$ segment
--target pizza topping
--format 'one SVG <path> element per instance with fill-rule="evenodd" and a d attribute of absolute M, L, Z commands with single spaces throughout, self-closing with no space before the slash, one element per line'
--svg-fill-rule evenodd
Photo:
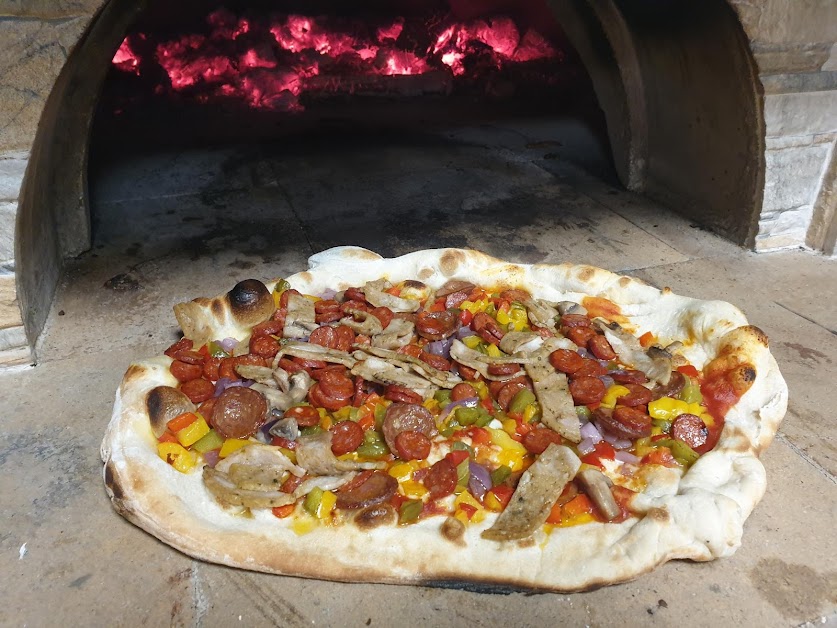
<path fill-rule="evenodd" d="M 684 413 L 678 416 L 673 423 L 671 429 L 671 434 L 674 438 L 687 444 L 690 448 L 695 449 L 699 448 L 705 444 L 708 438 L 708 430 L 703 420 L 693 414 Z"/>
<path fill-rule="evenodd" d="M 684 387 L 686 382 L 685 376 L 681 372 L 673 371 L 667 384 L 658 384 L 651 389 L 652 399 L 655 400 L 665 397 L 676 397 L 680 394 Z"/>
<path fill-rule="evenodd" d="M 364 469 L 377 469 L 385 467 L 385 463 L 379 462 L 363 462 L 338 459 L 332 451 L 332 439 L 333 435 L 330 431 L 313 435 L 300 437 L 297 441 L 298 445 L 296 451 L 297 464 L 312 475 L 337 475 Z"/>
<path fill-rule="evenodd" d="M 196 409 L 195 404 L 183 393 L 175 388 L 167 386 L 158 386 L 150 390 L 146 398 L 146 407 L 150 420 L 151 427 L 155 437 L 159 438 L 166 430 L 168 422 L 185 413 L 193 413 Z"/>
<path fill-rule="evenodd" d="M 341 324 L 347 326 L 357 333 L 369 336 L 373 336 L 381 333 L 384 329 L 381 319 L 373 313 L 353 308 L 348 308 L 345 312 L 351 315 L 340 320 Z"/>
<path fill-rule="evenodd" d="M 404 299 L 385 292 L 377 286 L 375 284 L 380 282 L 371 282 L 364 286 L 363 292 L 367 301 L 375 307 L 387 307 L 394 312 L 415 312 L 419 309 L 421 305 L 419 301 L 412 299 Z"/>
<path fill-rule="evenodd" d="M 502 351 L 508 354 L 515 354 L 519 352 L 525 354 L 535 351 L 542 345 L 543 339 L 537 334 L 532 332 L 512 331 L 506 334 L 500 342 L 499 346 Z"/>
<path fill-rule="evenodd" d="M 366 380 L 386 385 L 393 384 L 401 385 L 417 392 L 424 398 L 430 397 L 436 388 L 427 380 L 385 360 L 375 357 L 369 357 L 361 361 L 358 361 L 351 371 L 353 375 L 361 377 Z"/>
<path fill-rule="evenodd" d="M 572 442 L 577 442 L 581 441 L 579 419 L 574 407 L 574 400 L 568 385 L 567 376 L 563 373 L 557 372 L 550 362 L 550 358 L 554 344 L 545 341 L 543 347 L 530 356 L 534 359 L 525 368 L 534 385 L 535 392 L 541 409 L 541 419 L 546 426 Z"/>
<path fill-rule="evenodd" d="M 350 368 L 355 364 L 356 360 L 348 352 L 326 347 L 321 345 L 302 342 L 296 342 L 292 341 L 284 344 L 279 352 L 274 359 L 274 365 L 278 365 L 279 360 L 285 355 L 289 355 L 300 358 L 310 360 L 322 361 L 339 364 Z"/>
<path fill-rule="evenodd" d="M 223 436 L 229 438 L 245 438 L 254 434 L 265 421 L 268 407 L 265 397 L 259 392 L 243 387 L 226 388 L 218 397 L 213 410 L 213 426 Z"/>
<path fill-rule="evenodd" d="M 498 540 L 518 540 L 528 538 L 545 523 L 552 507 L 567 485 L 575 476 L 582 461 L 567 447 L 553 444 L 524 472 L 508 505 L 499 516 L 493 526 L 482 533 L 483 538 Z"/>
<path fill-rule="evenodd" d="M 672 364 L 671 357 L 667 352 L 661 351 L 648 355 L 638 340 L 634 335 L 624 330 L 617 322 L 608 323 L 602 319 L 596 319 L 595 322 L 621 361 L 625 364 L 641 371 L 650 379 L 658 382 L 663 385 L 667 384 L 672 374 Z"/>
<path fill-rule="evenodd" d="M 377 334 L 371 338 L 371 346 L 394 350 L 402 348 L 410 344 L 414 334 L 415 326 L 414 322 L 404 318 L 400 318 L 396 317 L 391 320 L 382 333 Z"/>
<path fill-rule="evenodd" d="M 418 316 L 415 323 L 415 327 L 418 334 L 422 337 L 434 341 L 442 340 L 449 337 L 455 333 L 459 326 L 459 318 L 454 312 L 447 310 L 439 312 L 422 311 Z"/>
<path fill-rule="evenodd" d="M 386 410 L 382 428 L 384 439 L 392 452 L 397 452 L 397 438 L 402 432 L 415 431 L 429 438 L 435 435 L 437 431 L 436 424 L 430 411 L 423 406 L 415 403 L 393 403 Z"/>
<path fill-rule="evenodd" d="M 423 360 L 410 355 L 386 349 L 376 347 L 358 346 L 354 356 L 359 359 L 368 359 L 367 353 L 385 359 L 389 363 L 414 372 L 436 385 L 445 388 L 452 388 L 461 382 L 461 378 L 451 372 L 440 370 Z"/>
<path fill-rule="evenodd" d="M 597 469 L 588 467 L 580 471 L 576 477 L 587 495 L 588 495 L 604 518 L 609 521 L 614 519 L 621 514 L 621 509 L 617 503 L 611 491 L 611 482 L 602 472 Z"/>
<path fill-rule="evenodd" d="M 580 304 L 572 301 L 561 301 L 556 305 L 561 316 L 568 314 L 577 314 L 586 316 L 588 312 L 586 308 Z"/>
<path fill-rule="evenodd" d="M 554 330 L 556 326 L 556 320 L 559 315 L 559 311 L 550 302 L 540 299 L 530 299 L 523 302 L 527 309 L 528 315 L 528 320 L 533 324 L 537 326 Z"/>
<path fill-rule="evenodd" d="M 465 280 L 455 279 L 450 279 L 436 291 L 436 297 L 445 297 L 453 293 L 462 292 L 466 293 L 466 295 L 476 288 L 475 284 Z"/>
<path fill-rule="evenodd" d="M 308 337 L 312 331 L 318 327 L 314 303 L 302 295 L 285 292 L 288 294 L 287 309 L 283 331 L 283 337 L 299 339 Z"/>

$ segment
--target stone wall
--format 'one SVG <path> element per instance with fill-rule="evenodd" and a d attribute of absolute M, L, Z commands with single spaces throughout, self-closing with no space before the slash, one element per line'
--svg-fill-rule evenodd
<path fill-rule="evenodd" d="M 766 177 L 763 206 L 755 247 L 760 250 L 804 244 L 833 251 L 837 226 L 835 215 L 837 108 L 837 0 L 730 0 L 742 21 L 756 59 L 764 89 L 764 108 L 766 123 Z M 36 134 L 48 99 L 70 55 L 107 0 L 0 0 L 0 364 L 24 363 L 32 359 L 23 320 L 32 320 L 30 304 L 16 293 L 21 283 L 16 275 L 16 249 L 19 253 L 17 211 L 30 157 L 33 153 Z M 37 228 L 50 229 L 35 216 L 26 216 Z M 29 340 L 33 341 L 41 329 L 29 325 Z M 94 53 L 108 55 L 107 45 Z M 21 316 L 21 302 L 26 303 L 26 316 Z M 118 37 L 119 28 L 114 28 L 111 35 Z M 54 285 L 46 290 L 50 298 Z"/>
<path fill-rule="evenodd" d="M 766 168 L 764 200 L 755 245 L 756 250 L 768 250 L 806 244 L 833 254 L 834 243 L 829 241 L 829 226 L 834 220 L 834 197 L 828 192 L 835 186 L 833 162 L 837 135 L 837 0 L 731 0 L 749 38 L 764 89 L 764 106 L 766 130 Z"/>

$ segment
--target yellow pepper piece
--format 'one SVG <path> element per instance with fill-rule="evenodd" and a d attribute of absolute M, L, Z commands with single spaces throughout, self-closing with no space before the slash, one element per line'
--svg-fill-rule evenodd
<path fill-rule="evenodd" d="M 486 383 L 482 381 L 475 382 L 468 382 L 477 392 L 477 394 L 481 400 L 488 398 L 490 394 L 489 389 Z"/>
<path fill-rule="evenodd" d="M 512 439 L 506 431 L 492 428 L 485 428 L 488 430 L 490 438 L 493 444 L 497 445 L 503 449 L 519 453 L 521 456 L 526 454 L 528 452 L 522 444 Z"/>
<path fill-rule="evenodd" d="M 491 357 L 502 357 L 506 355 L 494 344 L 488 344 L 486 348 L 487 355 Z"/>
<path fill-rule="evenodd" d="M 314 515 L 317 519 L 322 520 L 328 518 L 335 507 L 337 498 L 335 494 L 331 491 L 323 491 L 322 497 L 319 504 L 314 513 Z"/>
<path fill-rule="evenodd" d="M 467 347 L 471 349 L 476 350 L 482 341 L 479 336 L 473 335 L 475 336 L 469 336 L 463 339 L 462 341 Z"/>
<path fill-rule="evenodd" d="M 223 444 L 219 452 L 219 458 L 224 458 L 241 448 L 249 444 L 251 442 L 246 439 L 242 439 L 228 438 Z"/>
<path fill-rule="evenodd" d="M 283 453 L 292 463 L 296 464 L 296 455 L 295 451 L 283 448 L 280 448 L 281 453 Z"/>
<path fill-rule="evenodd" d="M 395 464 L 388 470 L 388 474 L 390 475 L 400 482 L 409 481 L 417 467 L 411 462 L 403 462 Z"/>
<path fill-rule="evenodd" d="M 502 310 L 498 310 L 496 315 L 496 319 L 498 323 L 502 324 L 507 325 L 512 321 L 508 313 Z"/>
<path fill-rule="evenodd" d="M 430 397 L 421 404 L 432 413 L 437 414 L 440 409 L 440 405 L 438 401 L 434 398 Z"/>
<path fill-rule="evenodd" d="M 484 506 L 478 501 L 467 491 L 464 491 L 455 498 L 454 505 L 458 512 L 462 512 L 459 509 L 462 504 L 466 504 L 476 509 L 476 511 L 470 519 L 470 522 L 479 523 L 485 518 Z M 464 523 L 468 523 L 467 514 Z"/>
<path fill-rule="evenodd" d="M 484 499 L 484 504 L 487 509 L 494 512 L 498 512 L 502 511 L 503 507 L 499 500 L 493 492 L 487 492 Z"/>
<path fill-rule="evenodd" d="M 475 302 L 467 300 L 460 304 L 460 309 L 467 310 L 474 314 L 485 311 L 489 304 L 489 301 L 486 299 L 481 299 Z"/>
<path fill-rule="evenodd" d="M 651 433 L 652 437 L 653 436 L 659 435 L 663 433 L 663 429 L 661 427 L 657 426 L 652 426 Z"/>
<path fill-rule="evenodd" d="M 517 451 L 511 450 L 502 450 L 496 457 L 496 459 L 499 464 L 508 466 L 514 472 L 523 470 L 523 457 L 524 455 Z"/>
<path fill-rule="evenodd" d="M 560 524 L 557 524 L 561 527 L 568 527 L 590 523 L 595 522 L 595 518 L 592 514 L 588 513 L 582 513 L 575 516 L 571 517 L 566 520 L 562 520 Z"/>
<path fill-rule="evenodd" d="M 186 473 L 192 469 L 196 463 L 196 456 L 182 446 L 176 443 L 166 442 L 157 444 L 158 456 L 167 463 L 174 467 L 178 471 L 182 473 Z"/>
<path fill-rule="evenodd" d="M 715 419 L 710 414 L 706 413 L 699 414 L 699 416 L 706 426 L 711 428 L 715 426 Z"/>
<path fill-rule="evenodd" d="M 699 403 L 690 403 L 688 406 L 688 413 L 692 414 L 696 416 L 700 416 L 705 413 L 706 408 Z"/>
<path fill-rule="evenodd" d="M 509 331 L 522 331 L 527 328 L 529 323 L 527 311 L 523 307 L 519 307 L 513 304 L 509 312 L 510 324 Z"/>
<path fill-rule="evenodd" d="M 525 409 L 524 408 L 523 418 L 526 423 L 531 422 L 536 416 L 540 414 L 540 409 L 537 403 L 532 403 L 527 405 Z"/>
<path fill-rule="evenodd" d="M 420 499 L 429 492 L 421 483 L 411 480 L 400 482 L 399 486 L 405 496 L 411 499 Z"/>
<path fill-rule="evenodd" d="M 630 390 L 624 386 L 615 383 L 608 388 L 601 402 L 601 406 L 612 409 L 616 405 L 618 398 L 630 394 Z"/>
<path fill-rule="evenodd" d="M 683 401 L 669 397 L 663 397 L 648 404 L 648 410 L 651 417 L 657 419 L 669 421 L 673 421 L 679 415 L 689 412 L 689 404 Z"/>
<path fill-rule="evenodd" d="M 329 430 L 332 426 L 334 422 L 332 418 L 328 415 L 321 417 L 320 424 L 319 424 L 321 428 L 325 430 Z"/>
<path fill-rule="evenodd" d="M 196 414 L 197 419 L 186 427 L 180 430 L 175 434 L 178 440 L 183 447 L 189 447 L 209 433 L 210 428 L 205 420 L 200 414 Z"/>
<path fill-rule="evenodd" d="M 292 528 L 295 533 L 300 536 L 310 533 L 318 527 L 318 520 L 297 508 L 297 511 L 292 519 Z"/>
<path fill-rule="evenodd" d="M 333 411 L 334 420 L 341 421 L 350 419 L 352 408 L 352 406 L 345 406 L 334 412 Z"/>
<path fill-rule="evenodd" d="M 517 426 L 516 420 L 509 419 L 502 422 L 503 428 L 504 431 L 511 436 L 515 433 Z"/>

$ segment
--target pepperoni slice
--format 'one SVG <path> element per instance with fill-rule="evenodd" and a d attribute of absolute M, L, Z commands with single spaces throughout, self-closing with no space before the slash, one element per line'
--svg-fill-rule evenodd
<path fill-rule="evenodd" d="M 301 485 L 305 478 L 296 476 L 291 474 L 283 483 L 280 487 L 280 491 L 287 493 L 292 493 Z"/>
<path fill-rule="evenodd" d="M 652 390 L 652 398 L 655 400 L 664 397 L 677 397 L 685 386 L 686 380 L 685 376 L 681 373 L 677 371 L 673 371 L 667 384 L 657 384 Z"/>
<path fill-rule="evenodd" d="M 624 406 L 633 407 L 647 405 L 652 399 L 652 394 L 649 389 L 639 384 L 627 383 L 622 385 L 629 389 L 630 393 L 627 395 L 622 396 L 617 399 L 617 404 Z"/>
<path fill-rule="evenodd" d="M 578 370 L 573 373 L 573 377 L 579 377 L 583 376 L 596 377 L 608 374 L 608 370 L 596 360 L 587 358 L 583 358 L 584 362 L 582 366 Z"/>
<path fill-rule="evenodd" d="M 316 383 L 309 389 L 308 398 L 310 403 L 316 407 L 322 407 L 331 411 L 335 411 L 349 404 L 349 398 L 344 399 L 331 397 L 324 394 L 320 387 L 320 383 Z"/>
<path fill-rule="evenodd" d="M 371 314 L 380 320 L 383 328 L 386 329 L 392 320 L 394 316 L 394 314 L 390 308 L 384 306 L 380 306 L 371 310 Z"/>
<path fill-rule="evenodd" d="M 391 451 L 396 451 L 396 439 L 399 434 L 405 431 L 418 431 L 429 438 L 436 433 L 436 426 L 433 416 L 428 409 L 419 404 L 395 402 L 387 408 L 382 428 L 385 440 Z"/>
<path fill-rule="evenodd" d="M 584 364 L 584 359 L 577 352 L 565 349 L 557 349 L 550 354 L 549 359 L 550 364 L 557 370 L 563 373 L 572 374 L 581 369 Z"/>
<path fill-rule="evenodd" d="M 422 396 L 408 388 L 396 384 L 392 384 L 387 386 L 384 392 L 384 398 L 395 402 L 413 404 L 420 404 L 422 400 Z"/>
<path fill-rule="evenodd" d="M 530 388 L 525 381 L 521 379 L 517 379 L 507 383 L 501 388 L 497 395 L 497 402 L 503 410 L 507 410 L 515 395 L 522 390 Z"/>
<path fill-rule="evenodd" d="M 439 371 L 449 371 L 451 368 L 451 362 L 442 356 L 422 351 L 418 358 Z"/>
<path fill-rule="evenodd" d="M 294 294 L 298 296 L 303 296 L 298 290 L 294 289 L 289 289 L 281 293 L 280 300 L 279 308 L 287 309 L 290 295 Z"/>
<path fill-rule="evenodd" d="M 205 379 L 201 378 L 191 380 L 182 384 L 180 388 L 181 392 L 187 396 L 193 403 L 198 404 L 203 402 L 212 397 L 215 391 L 215 384 Z"/>
<path fill-rule="evenodd" d="M 260 336 L 281 335 L 283 330 L 284 325 L 283 322 L 275 320 L 269 320 L 258 324 L 253 327 L 252 332 L 252 337 Z"/>
<path fill-rule="evenodd" d="M 647 376 L 641 371 L 629 369 L 622 370 L 615 370 L 610 372 L 609 375 L 613 378 L 615 382 L 622 384 L 626 384 L 630 383 L 635 384 L 641 384 L 647 382 L 648 380 Z"/>
<path fill-rule="evenodd" d="M 298 357 L 294 357 L 293 361 L 297 364 L 303 369 L 310 371 L 318 369 L 323 369 L 328 365 L 325 361 L 309 359 Z"/>
<path fill-rule="evenodd" d="M 343 509 L 360 509 L 380 504 L 389 500 L 396 494 L 398 487 L 398 481 L 393 477 L 380 471 L 374 471 L 359 485 L 347 490 L 342 490 L 337 493 L 337 507 Z"/>
<path fill-rule="evenodd" d="M 505 289 L 500 294 L 500 298 L 509 301 L 513 301 L 522 302 L 527 300 L 531 298 L 530 292 L 522 289 Z"/>
<path fill-rule="evenodd" d="M 445 298 L 445 308 L 447 309 L 458 308 L 464 301 L 468 300 L 469 292 L 463 291 L 459 291 L 447 295 Z"/>
<path fill-rule="evenodd" d="M 175 353 L 182 350 L 189 350 L 193 348 L 193 341 L 189 339 L 184 337 L 177 341 L 164 351 L 164 353 L 166 356 L 174 358 Z"/>
<path fill-rule="evenodd" d="M 431 448 L 431 442 L 429 438 L 419 431 L 407 430 L 397 435 L 395 440 L 396 450 L 399 457 L 403 460 L 423 460 L 429 455 Z"/>
<path fill-rule="evenodd" d="M 499 363 L 497 364 L 490 364 L 487 368 L 488 373 L 492 375 L 499 376 L 510 375 L 521 371 L 521 367 L 519 364 L 511 363 Z"/>
<path fill-rule="evenodd" d="M 336 341 L 336 333 L 334 328 L 329 326 L 321 326 L 311 332 L 309 339 L 309 343 L 329 348 L 335 348 L 332 346 Z"/>
<path fill-rule="evenodd" d="M 569 328 L 580 328 L 578 327 L 590 328 L 592 324 L 591 320 L 586 315 L 576 314 L 564 314 L 560 319 L 560 325 Z"/>
<path fill-rule="evenodd" d="M 678 416 L 672 424 L 671 433 L 674 438 L 683 442 L 693 449 L 697 449 L 703 446 L 707 442 L 708 436 L 708 430 L 702 419 L 695 415 L 686 413 Z"/>
<path fill-rule="evenodd" d="M 562 327 L 562 333 L 573 342 L 580 347 L 586 347 L 589 340 L 598 334 L 591 327 Z"/>
<path fill-rule="evenodd" d="M 451 391 L 451 401 L 459 401 L 463 399 L 473 398 L 478 396 L 477 392 L 471 384 L 463 383 L 458 383 Z"/>
<path fill-rule="evenodd" d="M 319 412 L 313 406 L 295 406 L 285 411 L 283 416 L 286 418 L 294 418 L 300 427 L 311 427 L 319 424 L 320 418 Z"/>
<path fill-rule="evenodd" d="M 175 359 L 170 366 L 170 371 L 175 378 L 182 383 L 184 383 L 201 377 L 203 370 L 201 365 L 197 364 L 190 364 Z"/>
<path fill-rule="evenodd" d="M 319 324 L 334 322 L 342 318 L 343 314 L 341 310 L 341 304 L 334 300 L 322 300 L 314 303 L 315 315 L 315 322 Z"/>
<path fill-rule="evenodd" d="M 345 400 L 352 397 L 354 393 L 354 385 L 352 379 L 340 371 L 329 369 L 321 374 L 318 381 L 321 390 L 324 395 L 337 399 Z"/>
<path fill-rule="evenodd" d="M 612 348 L 607 338 L 603 335 L 597 334 L 589 339 L 587 345 L 588 350 L 597 358 L 603 360 L 613 360 L 618 357 Z"/>
<path fill-rule="evenodd" d="M 622 406 L 613 410 L 610 421 L 604 420 L 602 421 L 606 429 L 615 435 L 627 439 L 632 439 L 650 436 L 652 426 L 651 417 L 646 413 L 636 408 Z"/>
<path fill-rule="evenodd" d="M 456 362 L 457 369 L 459 373 L 465 380 L 470 381 L 478 381 L 482 379 L 481 374 L 477 370 L 460 363 Z"/>
<path fill-rule="evenodd" d="M 360 288 L 354 287 L 349 287 L 344 292 L 344 299 L 347 301 L 357 301 L 365 303 L 365 294 Z"/>
<path fill-rule="evenodd" d="M 505 334 L 495 319 L 489 315 L 483 312 L 475 314 L 470 327 L 484 340 L 490 343 L 497 344 L 501 341 Z"/>
<path fill-rule="evenodd" d="M 456 292 L 464 292 L 468 295 L 476 286 L 472 283 L 464 280 L 454 279 L 450 279 L 436 291 L 437 297 L 447 296 Z"/>
<path fill-rule="evenodd" d="M 220 435 L 226 438 L 246 438 L 254 434 L 265 421 L 267 410 L 267 403 L 263 395 L 246 387 L 233 387 L 225 389 L 217 399 L 212 415 L 213 426 Z"/>
<path fill-rule="evenodd" d="M 458 477 L 456 467 L 446 457 L 431 466 L 429 471 L 423 480 L 424 486 L 428 489 L 431 499 L 437 499 L 452 494 L 456 488 Z"/>
<path fill-rule="evenodd" d="M 364 301 L 351 300 L 345 302 L 340 305 L 341 311 L 344 315 L 351 315 L 351 310 L 358 310 L 366 312 L 370 311 L 370 306 Z"/>
<path fill-rule="evenodd" d="M 200 404 L 197 410 L 204 418 L 211 427 L 213 425 L 212 421 L 212 417 L 216 400 L 213 396 L 209 398 Z"/>
<path fill-rule="evenodd" d="M 434 341 L 441 340 L 450 336 L 458 329 L 458 315 L 451 311 L 434 312 L 422 311 L 418 316 L 416 322 L 416 331 L 420 336 Z"/>
<path fill-rule="evenodd" d="M 606 393 L 606 388 L 603 382 L 597 377 L 582 376 L 580 377 L 574 377 L 569 384 L 569 389 L 570 393 L 573 398 L 575 405 L 586 405 L 600 402 Z"/>
<path fill-rule="evenodd" d="M 363 429 L 358 423 L 351 421 L 342 421 L 333 425 L 330 430 L 332 433 L 332 440 L 331 449 L 335 456 L 342 455 L 356 450 L 362 443 L 364 439 L 364 434 Z"/>
<path fill-rule="evenodd" d="M 173 358 L 188 364 L 197 365 L 202 365 L 206 359 L 202 354 L 192 350 L 179 350 L 174 353 Z"/>
<path fill-rule="evenodd" d="M 221 359 L 216 357 L 210 357 L 204 362 L 203 369 L 203 375 L 205 378 L 214 382 L 219 379 L 219 371 Z"/>
<path fill-rule="evenodd" d="M 354 343 L 356 338 L 355 332 L 349 327 L 345 325 L 340 325 L 335 328 L 335 345 L 333 348 L 340 351 L 348 351 Z"/>
<path fill-rule="evenodd" d="M 551 443 L 559 445 L 563 444 L 563 439 L 558 433 L 548 428 L 539 428 L 532 430 L 525 435 L 522 440 L 524 447 L 531 453 L 539 455 L 545 451 Z"/>
<path fill-rule="evenodd" d="M 278 366 L 289 373 L 294 373 L 305 369 L 296 362 L 291 359 L 282 357 L 278 362 Z"/>
<path fill-rule="evenodd" d="M 250 349 L 250 353 L 266 358 L 272 358 L 280 351 L 280 344 L 276 339 L 268 335 L 264 335 L 260 336 L 252 336 L 249 345 Z"/>

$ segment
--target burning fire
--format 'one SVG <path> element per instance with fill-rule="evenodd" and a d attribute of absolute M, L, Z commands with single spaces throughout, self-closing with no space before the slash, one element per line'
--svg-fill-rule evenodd
<path fill-rule="evenodd" d="M 298 15 L 289 15 L 271 20 L 267 25 L 257 24 L 221 9 L 206 17 L 207 31 L 203 34 L 185 34 L 175 39 L 149 43 L 152 36 L 142 33 L 132 34 L 125 38 L 111 62 L 118 70 L 140 76 L 156 64 L 166 73 L 172 91 L 196 95 L 201 101 L 217 96 L 239 99 L 253 107 L 295 111 L 303 110 L 299 98 L 312 84 L 313 77 L 319 77 L 318 85 L 328 84 L 328 78 L 355 77 L 418 75 L 436 71 L 456 77 L 466 76 L 470 66 L 500 70 L 511 65 L 542 59 L 561 59 L 561 53 L 532 28 L 522 33 L 510 17 L 496 17 L 460 23 L 446 20 L 430 33 L 408 33 L 403 17 L 370 28 L 362 21 L 341 21 Z M 140 55 L 139 49 L 151 51 Z"/>

